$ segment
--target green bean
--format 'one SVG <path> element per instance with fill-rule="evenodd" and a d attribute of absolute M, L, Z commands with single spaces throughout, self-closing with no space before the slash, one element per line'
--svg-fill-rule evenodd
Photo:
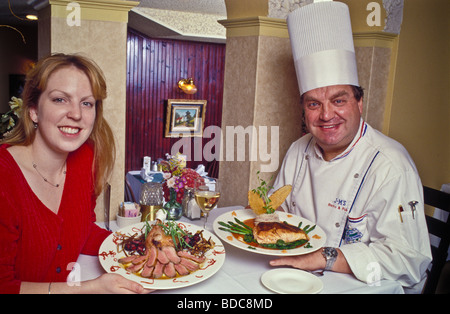
<path fill-rule="evenodd" d="M 253 232 L 253 229 L 247 225 L 246 224 L 235 217 L 235 219 L 234 217 L 235 221 L 245 228 L 248 229 L 248 230 Z"/>
<path fill-rule="evenodd" d="M 226 228 L 225 232 L 226 231 L 228 231 L 234 233 L 243 234 L 243 235 L 252 233 L 252 231 L 241 226 L 235 223 L 229 221 L 228 224 L 224 222 L 217 222 L 222 226 Z M 220 229 L 223 230 L 225 229 Z"/>
<path fill-rule="evenodd" d="M 230 226 L 225 223 L 221 221 L 218 221 L 219 224 L 226 227 L 228 227 Z"/>
<path fill-rule="evenodd" d="M 249 232 L 250 230 L 241 226 L 238 224 L 231 222 L 229 222 L 230 225 L 235 229 L 236 229 Z"/>
<path fill-rule="evenodd" d="M 229 232 L 243 235 L 247 235 L 248 233 L 235 230 L 227 229 L 229 228 L 219 227 L 219 229 L 225 231 Z"/>
<path fill-rule="evenodd" d="M 229 221 L 228 224 L 224 222 L 219 222 L 219 224 L 227 228 L 232 229 L 236 229 Z"/>
<path fill-rule="evenodd" d="M 305 244 L 308 240 L 304 239 L 302 239 L 292 242 L 287 243 L 280 239 L 276 243 L 270 244 L 259 244 L 262 246 L 267 248 L 278 249 L 292 249 L 298 246 Z"/>
<path fill-rule="evenodd" d="M 308 229 L 305 227 L 305 229 L 303 229 L 305 232 L 307 234 L 313 230 L 315 229 L 316 225 L 313 225 L 312 227 Z"/>
<path fill-rule="evenodd" d="M 233 229 L 239 230 L 245 232 L 247 231 L 248 233 L 249 230 L 241 226 L 240 225 L 230 221 L 228 223 L 231 227 Z"/>

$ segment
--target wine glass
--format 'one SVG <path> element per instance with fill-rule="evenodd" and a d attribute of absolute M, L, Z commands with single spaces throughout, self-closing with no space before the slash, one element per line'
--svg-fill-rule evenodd
<path fill-rule="evenodd" d="M 220 196 L 220 183 L 218 179 L 196 178 L 194 185 L 194 191 L 195 199 L 202 212 L 204 213 L 205 218 L 204 225 L 204 229 L 206 229 L 207 220 L 210 211 L 215 208 L 219 200 Z"/>

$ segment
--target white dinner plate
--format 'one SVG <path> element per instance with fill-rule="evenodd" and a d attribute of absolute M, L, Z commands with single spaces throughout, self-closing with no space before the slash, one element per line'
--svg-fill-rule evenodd
<path fill-rule="evenodd" d="M 144 278 L 125 270 L 117 260 L 125 256 L 123 252 L 118 252 L 116 242 L 118 238 L 116 233 L 111 234 L 105 239 L 100 248 L 98 256 L 101 264 L 107 273 L 116 273 L 141 284 L 146 288 L 151 289 L 171 289 L 180 288 L 193 285 L 203 281 L 214 275 L 221 267 L 225 260 L 225 249 L 221 241 L 212 233 L 204 229 L 203 236 L 206 239 L 212 238 L 216 246 L 205 253 L 206 260 L 202 264 L 200 269 L 186 276 L 177 277 L 169 279 L 158 279 Z M 135 233 L 141 233 L 145 223 L 141 222 L 119 229 L 118 232 L 131 235 Z M 203 228 L 191 224 L 179 222 L 180 227 L 194 234 Z"/>
<path fill-rule="evenodd" d="M 291 268 L 278 268 L 265 272 L 261 277 L 262 284 L 268 289 L 281 294 L 315 294 L 320 292 L 323 287 L 323 283 L 318 277 L 308 272 Z"/>
<path fill-rule="evenodd" d="M 234 218 L 236 218 L 243 222 L 248 219 L 255 218 L 255 215 L 251 209 L 242 209 L 240 210 L 236 210 L 225 213 L 220 216 L 214 221 L 213 226 L 214 231 L 218 237 L 228 244 L 247 251 L 265 255 L 282 256 L 292 256 L 306 254 L 313 252 L 321 248 L 325 243 L 326 239 L 326 235 L 322 228 L 316 226 L 308 235 L 310 239 L 309 244 L 297 248 L 281 250 L 258 247 L 251 246 L 243 241 L 238 240 L 229 232 L 219 229 L 222 226 L 217 222 L 221 221 L 226 223 L 229 221 L 235 222 Z M 302 222 L 301 229 L 308 225 L 312 226 L 315 224 L 304 218 L 288 213 L 277 211 L 280 221 L 285 221 L 291 225 L 298 226 L 300 222 Z"/>

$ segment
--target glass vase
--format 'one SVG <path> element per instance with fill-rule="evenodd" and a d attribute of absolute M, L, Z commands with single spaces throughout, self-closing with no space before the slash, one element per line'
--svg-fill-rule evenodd
<path fill-rule="evenodd" d="M 172 188 L 169 189 L 170 193 L 170 197 L 168 202 L 163 206 L 167 213 L 167 219 L 170 220 L 176 220 L 180 219 L 183 213 L 182 206 L 181 204 L 177 202 L 177 195 L 176 191 Z"/>

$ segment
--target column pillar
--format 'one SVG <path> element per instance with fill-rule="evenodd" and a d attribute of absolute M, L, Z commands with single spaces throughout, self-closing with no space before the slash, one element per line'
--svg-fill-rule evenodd
<path fill-rule="evenodd" d="M 257 171 L 262 171 L 260 177 L 268 181 L 272 175 L 275 178 L 284 156 L 291 143 L 301 136 L 301 113 L 299 105 L 299 93 L 285 18 L 269 18 L 269 0 L 242 1 L 238 0 L 225 0 L 227 11 L 227 20 L 219 21 L 227 29 L 226 54 L 222 123 L 223 141 L 222 160 L 220 164 L 220 177 L 224 183 L 220 206 L 237 205 L 248 205 L 247 191 L 258 186 Z M 245 149 L 244 161 L 239 154 Z M 240 140 L 245 134 L 245 141 Z"/>
<path fill-rule="evenodd" d="M 39 58 L 55 53 L 81 53 L 94 60 L 104 72 L 106 79 L 108 96 L 104 104 L 104 115 L 114 132 L 117 151 L 115 168 L 110 183 L 112 188 L 111 199 L 111 219 L 114 219 L 119 203 L 124 200 L 125 141 L 126 89 L 126 55 L 128 11 L 138 4 L 138 2 L 117 0 L 81 0 L 77 1 L 61 0 L 46 0 L 39 3 L 35 6 L 39 11 L 39 18 L 38 33 L 39 37 L 38 52 Z M 104 221 L 103 208 L 103 199 L 101 194 L 97 201 L 96 213 L 98 221 Z"/>

